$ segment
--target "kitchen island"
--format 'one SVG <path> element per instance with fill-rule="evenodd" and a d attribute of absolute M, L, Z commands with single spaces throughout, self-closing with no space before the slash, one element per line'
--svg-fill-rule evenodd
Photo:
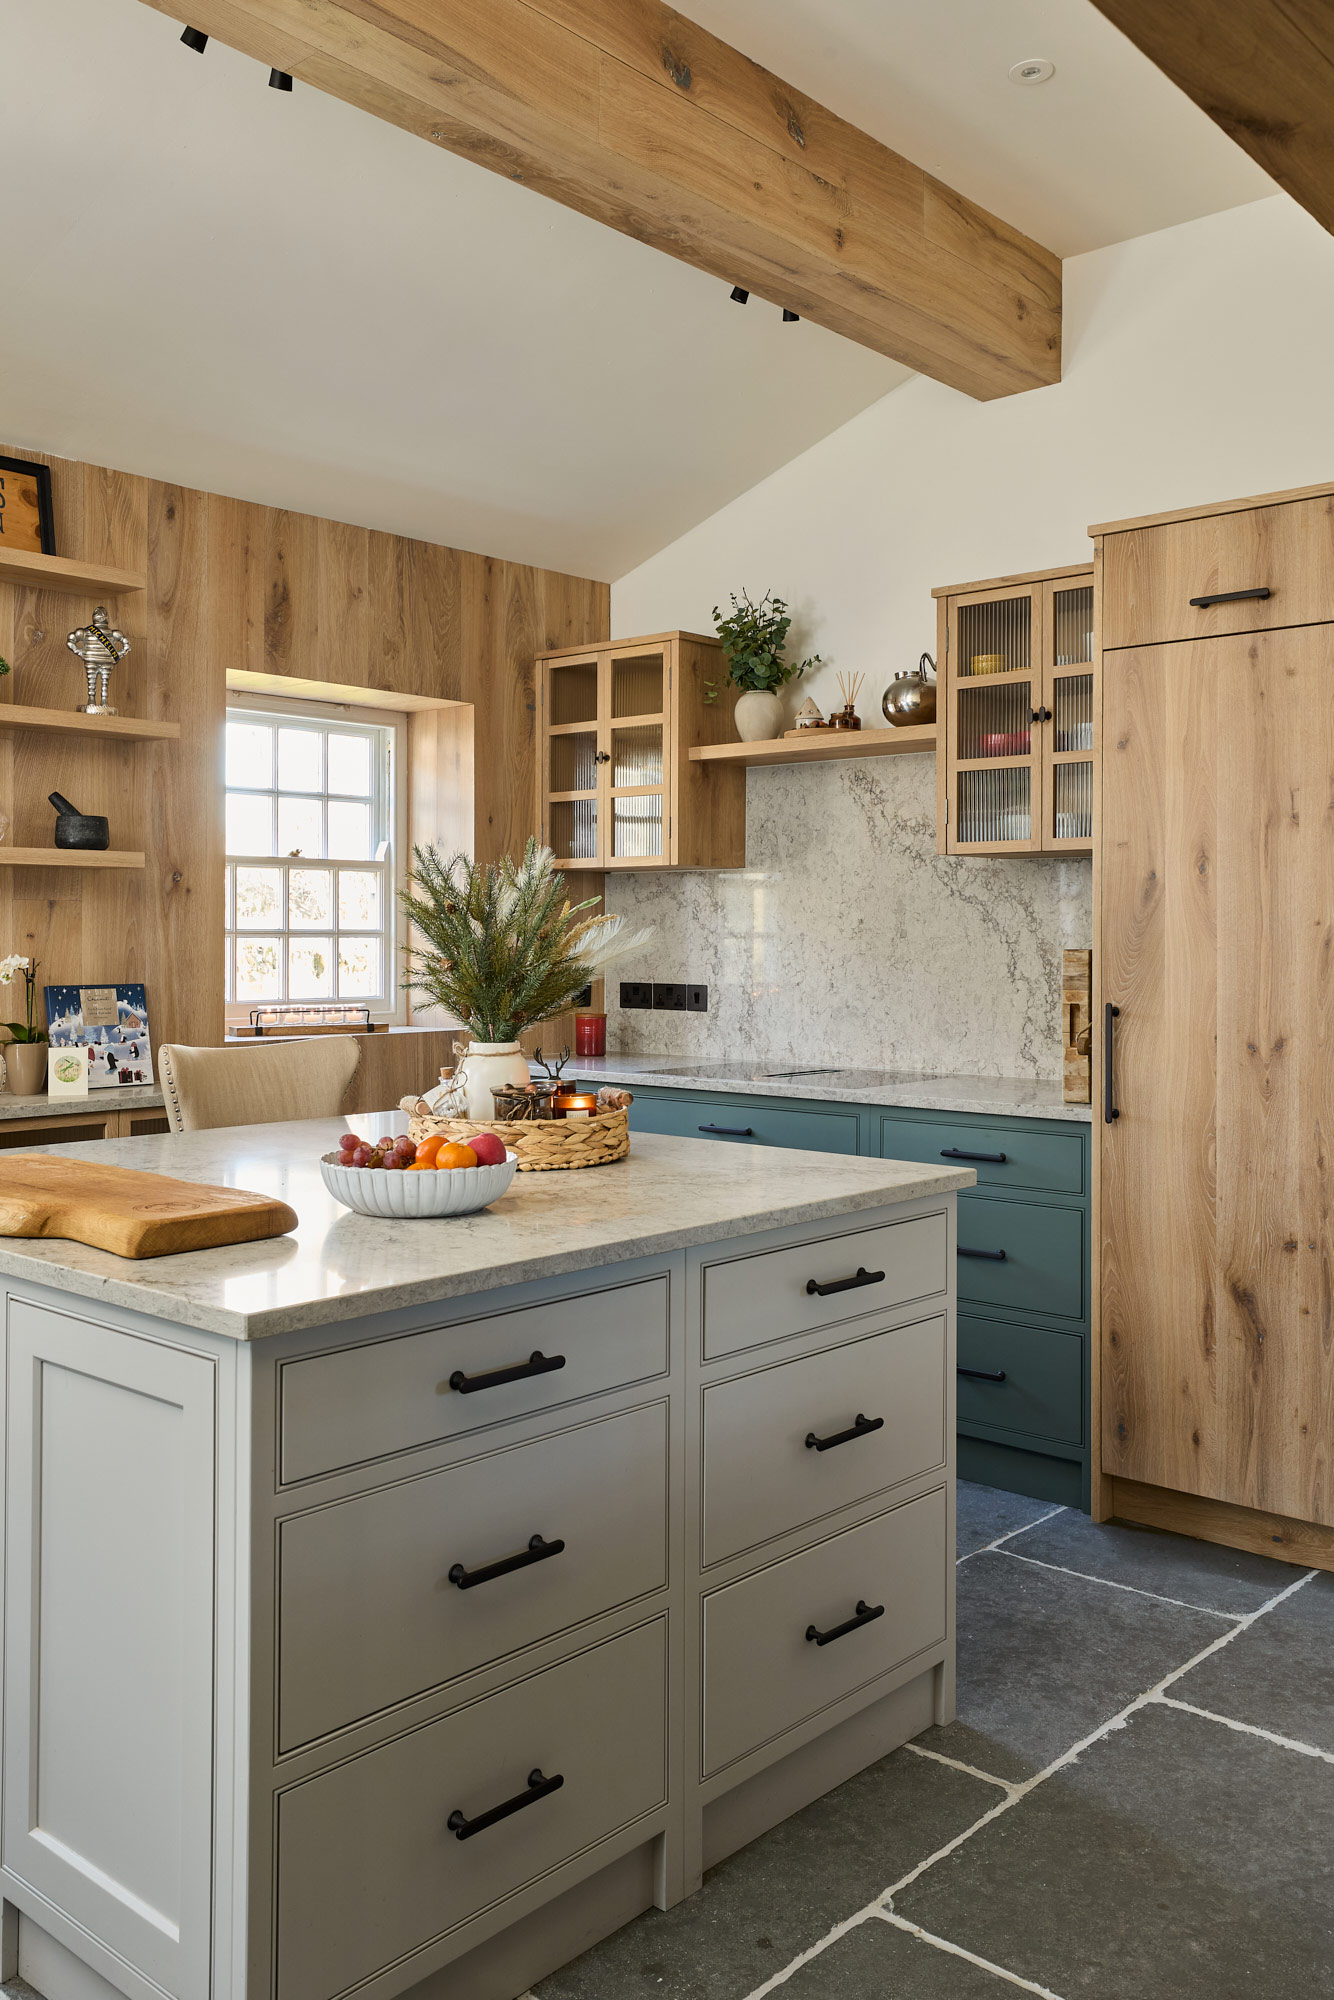
<path fill-rule="evenodd" d="M 152 1999 L 336 2000 L 346 1994 L 504 2000 L 643 1908 L 690 1894 L 707 1866 L 953 1709 L 954 1209 L 971 1170 L 638 1134 L 629 1160 L 595 1172 L 522 1175 L 488 1213 L 441 1222 L 374 1222 L 332 1204 L 315 1165 L 344 1127 L 322 1121 L 52 1150 L 280 1196 L 301 1218 L 292 1237 L 134 1264 L 65 1242 L 0 1242 L 6 1333 L 3 1876 L 5 1960 L 53 2000 Z"/>

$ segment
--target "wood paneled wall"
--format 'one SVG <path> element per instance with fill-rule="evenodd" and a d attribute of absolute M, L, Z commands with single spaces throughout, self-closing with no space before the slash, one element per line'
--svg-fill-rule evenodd
<path fill-rule="evenodd" d="M 52 467 L 58 553 L 148 573 L 148 590 L 107 604 L 134 649 L 114 674 L 112 700 L 123 713 L 180 722 L 180 742 L 122 744 L 0 730 L 0 806 L 13 820 L 11 844 L 49 846 L 55 819 L 46 795 L 58 788 L 84 810 L 110 815 L 112 847 L 145 850 L 148 867 L 140 872 L 0 868 L 0 948 L 37 955 L 43 983 L 140 979 L 147 983 L 156 1039 L 215 1044 L 223 1035 L 223 724 L 228 670 L 473 704 L 474 851 L 486 860 L 520 849 L 533 829 L 533 658 L 539 651 L 608 637 L 610 591 L 601 583 L 227 498 L 6 445 L 0 451 L 47 461 Z M 14 669 L 0 684 L 0 701 L 73 709 L 81 698 L 82 666 L 65 648 L 66 635 L 89 618 L 98 599 L 0 585 L 0 651 Z M 419 796 L 412 830 L 426 834 Z M 442 806 L 442 839 L 455 835 Z"/>

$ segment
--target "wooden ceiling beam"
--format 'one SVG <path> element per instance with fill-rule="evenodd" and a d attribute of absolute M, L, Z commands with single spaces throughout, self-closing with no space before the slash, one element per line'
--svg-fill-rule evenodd
<path fill-rule="evenodd" d="M 1054 255 L 656 0 L 145 0 L 153 7 L 341 99 L 927 375 L 983 400 L 1051 384 L 1060 378 L 1061 267 Z"/>
<path fill-rule="evenodd" d="M 1327 0 L 1200 0 L 1094 0 L 1098 8 L 1282 187 L 1328 230 L 1334 231 L 1334 12 Z"/>

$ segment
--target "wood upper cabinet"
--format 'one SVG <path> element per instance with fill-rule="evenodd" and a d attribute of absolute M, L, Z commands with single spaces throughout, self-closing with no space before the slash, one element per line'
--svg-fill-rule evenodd
<path fill-rule="evenodd" d="M 734 868 L 745 865 L 745 773 L 742 767 L 714 767 L 689 761 L 691 746 L 732 739 L 737 691 L 725 682 L 722 651 L 718 641 L 683 631 L 542 655 L 537 660 L 538 818 L 542 837 L 563 867 L 582 869 Z M 717 700 L 707 700 L 710 685 L 718 687 Z"/>
<path fill-rule="evenodd" d="M 938 589 L 938 793 L 938 851 L 959 854 L 1073 853 L 1090 851 L 1093 845 L 1097 699 L 1097 655 L 1092 564 Z"/>

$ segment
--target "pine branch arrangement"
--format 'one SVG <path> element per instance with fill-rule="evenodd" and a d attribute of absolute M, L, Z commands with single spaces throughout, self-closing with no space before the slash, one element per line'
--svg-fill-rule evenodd
<path fill-rule="evenodd" d="M 641 948 L 653 935 L 652 928 L 629 930 L 623 917 L 591 914 L 599 897 L 571 905 L 551 851 L 530 838 L 521 863 L 507 856 L 498 864 L 478 864 L 461 852 L 445 858 L 435 846 L 414 848 L 414 865 L 399 900 L 423 942 L 405 947 L 409 975 L 403 986 L 463 1021 L 478 1041 L 512 1042 L 525 1030 L 561 1012 L 608 962 Z"/>

